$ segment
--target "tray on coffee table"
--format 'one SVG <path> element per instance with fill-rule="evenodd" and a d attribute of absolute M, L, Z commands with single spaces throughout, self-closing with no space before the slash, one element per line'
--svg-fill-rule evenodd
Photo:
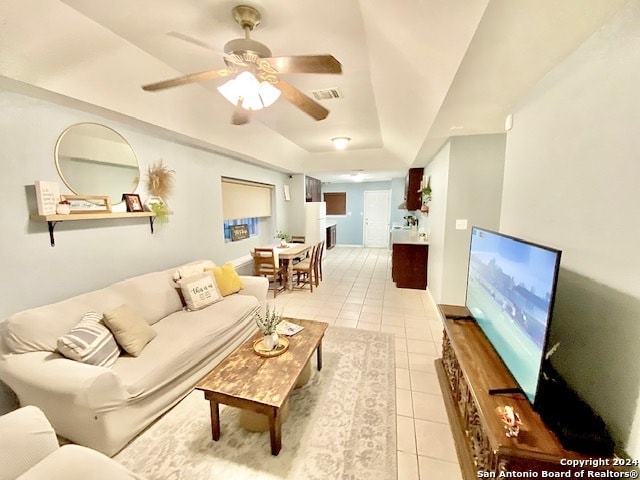
<path fill-rule="evenodd" d="M 255 353 L 263 357 L 273 357 L 278 356 L 282 354 L 289 349 L 289 340 L 285 337 L 278 337 L 278 344 L 272 349 L 267 349 L 264 344 L 264 338 L 259 338 L 253 342 L 253 348 Z"/>

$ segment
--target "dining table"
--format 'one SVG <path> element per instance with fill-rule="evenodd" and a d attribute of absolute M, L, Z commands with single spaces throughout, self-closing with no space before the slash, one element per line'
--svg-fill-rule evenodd
<path fill-rule="evenodd" d="M 312 249 L 313 245 L 304 243 L 289 243 L 285 245 L 278 245 L 273 247 L 275 264 L 282 264 L 286 270 L 286 287 L 288 291 L 293 291 L 293 260 L 297 258 L 304 257 L 308 251 Z"/>

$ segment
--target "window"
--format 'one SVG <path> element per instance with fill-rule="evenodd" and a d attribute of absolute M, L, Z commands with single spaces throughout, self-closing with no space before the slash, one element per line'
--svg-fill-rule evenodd
<path fill-rule="evenodd" d="M 271 200 L 273 187 L 270 185 L 223 177 L 221 185 L 222 189 L 223 219 L 228 220 L 243 219 L 259 217 L 268 217 L 272 215 L 272 209 Z"/>
<path fill-rule="evenodd" d="M 324 200 L 326 204 L 326 215 L 346 215 L 346 192 L 324 192 Z"/>
<path fill-rule="evenodd" d="M 225 241 L 231 241 L 231 226 L 238 225 L 246 224 L 248 226 L 250 237 L 259 235 L 259 218 L 254 217 L 252 218 L 247 218 L 227 220 L 224 221 L 224 233 Z"/>

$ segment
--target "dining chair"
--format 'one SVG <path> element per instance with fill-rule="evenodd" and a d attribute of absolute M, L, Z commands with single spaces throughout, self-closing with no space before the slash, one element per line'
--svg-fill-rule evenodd
<path fill-rule="evenodd" d="M 254 276 L 265 276 L 269 281 L 269 289 L 274 291 L 274 299 L 279 292 L 285 290 L 284 275 L 282 267 L 276 263 L 274 252 L 272 248 L 261 248 L 255 247 L 253 253 L 254 267 L 253 272 Z"/>
<path fill-rule="evenodd" d="M 304 236 L 291 236 L 291 239 L 289 243 L 303 244 L 305 243 L 306 237 Z M 305 258 L 307 257 L 307 253 L 293 259 L 294 264 L 295 264 L 301 261 Z"/>
<path fill-rule="evenodd" d="M 316 286 L 318 286 L 320 281 L 322 281 L 323 277 L 322 272 L 322 261 L 324 250 L 325 244 L 324 240 L 318 243 L 318 248 L 316 265 L 316 273 L 315 271 L 316 278 L 316 282 L 317 280 Z"/>
<path fill-rule="evenodd" d="M 303 289 L 308 285 L 311 292 L 313 292 L 313 287 L 318 285 L 316 277 L 316 266 L 317 254 L 316 256 L 317 246 L 314 245 L 311 250 L 309 257 L 293 265 L 293 271 L 296 277 L 296 283 L 294 288 Z"/>

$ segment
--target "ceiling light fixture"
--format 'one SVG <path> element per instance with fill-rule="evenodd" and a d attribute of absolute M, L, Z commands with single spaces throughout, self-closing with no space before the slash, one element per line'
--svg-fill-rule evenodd
<path fill-rule="evenodd" d="M 364 177 L 361 171 L 357 171 L 359 172 L 353 173 L 351 174 L 351 178 L 353 182 L 360 183 L 358 182 L 363 182 L 364 178 Z"/>
<path fill-rule="evenodd" d="M 281 92 L 267 81 L 259 82 L 255 76 L 249 71 L 244 71 L 235 78 L 228 81 L 216 89 L 231 103 L 235 106 L 240 106 L 247 110 L 259 110 L 273 104 L 279 97 Z"/>
<path fill-rule="evenodd" d="M 349 143 L 351 139 L 348 137 L 336 137 L 331 139 L 332 142 L 334 146 L 337 150 L 344 150 L 347 146 Z"/>

